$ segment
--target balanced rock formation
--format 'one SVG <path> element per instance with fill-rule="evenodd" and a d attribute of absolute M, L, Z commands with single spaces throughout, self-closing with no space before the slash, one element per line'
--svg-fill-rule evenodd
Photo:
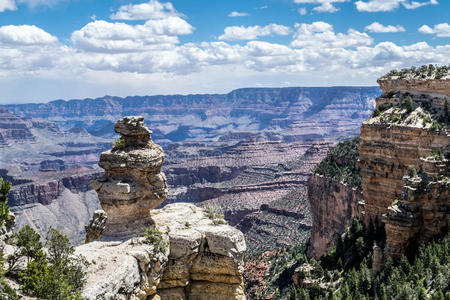
<path fill-rule="evenodd" d="M 97 192 L 101 205 L 108 217 L 104 238 L 126 238 L 140 233 L 142 228 L 153 223 L 148 212 L 159 205 L 166 199 L 168 192 L 165 175 L 161 171 L 161 167 L 164 161 L 164 156 L 162 148 L 151 141 L 151 131 L 144 126 L 144 117 L 125 117 L 115 124 L 115 131 L 121 135 L 113 149 L 102 153 L 100 157 L 99 166 L 105 170 L 105 177 L 92 182 L 92 186 Z"/>
<path fill-rule="evenodd" d="M 88 243 L 76 248 L 76 252 L 86 257 L 90 264 L 87 271 L 87 283 L 82 293 L 83 298 L 88 300 L 113 299 L 158 299 L 245 300 L 243 277 L 243 256 L 246 246 L 242 232 L 230 226 L 223 220 L 223 216 L 210 209 L 202 209 L 192 204 L 182 203 L 170 204 L 161 209 L 153 209 L 166 198 L 167 192 L 164 175 L 160 171 L 164 158 L 162 148 L 151 142 L 150 132 L 144 125 L 142 117 L 127 117 L 118 121 L 115 127 L 116 131 L 122 134 L 122 139 L 113 149 L 102 154 L 99 165 L 105 169 L 105 178 L 93 182 L 103 208 L 108 216 L 104 236 L 96 241 L 88 242 L 97 238 L 103 228 L 104 214 L 98 212 L 91 221 L 86 239 Z"/>

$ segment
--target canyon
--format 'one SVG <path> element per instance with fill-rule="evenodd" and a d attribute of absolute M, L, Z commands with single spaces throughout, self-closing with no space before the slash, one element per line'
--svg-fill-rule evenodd
<path fill-rule="evenodd" d="M 307 240 L 311 225 L 311 216 L 309 212 L 306 187 L 310 170 L 326 156 L 327 149 L 336 142 L 359 134 L 359 126 L 369 115 L 374 107 L 374 98 L 380 94 L 377 87 L 332 87 L 328 88 L 274 88 L 240 89 L 224 95 L 150 96 L 121 98 L 108 96 L 102 98 L 64 101 L 60 100 L 39 104 L 5 105 L 0 120 L 0 126 L 5 132 L 13 130 L 4 125 L 14 119 L 16 129 L 25 130 L 21 135 L 27 137 L 18 141 L 8 138 L 11 134 L 3 134 L 5 142 L 0 148 L 0 153 L 4 159 L 0 164 L 0 175 L 14 183 L 9 202 L 17 216 L 17 227 L 30 223 L 38 232 L 45 233 L 50 225 L 68 233 L 74 243 L 84 242 L 84 227 L 95 210 L 100 208 L 97 196 L 89 187 L 89 181 L 102 177 L 103 171 L 97 165 L 101 152 L 109 149 L 116 136 L 113 129 L 115 121 L 127 115 L 142 115 L 151 129 L 153 140 L 162 146 L 165 152 L 165 162 L 161 170 L 166 174 L 169 191 L 167 199 L 161 206 L 181 201 L 214 207 L 222 211 L 229 222 L 245 233 L 249 251 L 259 251 Z"/>

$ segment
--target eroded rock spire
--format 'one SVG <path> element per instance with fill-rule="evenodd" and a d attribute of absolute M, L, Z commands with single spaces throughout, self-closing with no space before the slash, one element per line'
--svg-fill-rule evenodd
<path fill-rule="evenodd" d="M 151 140 L 151 131 L 144 124 L 144 117 L 125 117 L 117 122 L 114 128 L 121 136 L 112 149 L 102 153 L 100 157 L 99 166 L 105 170 L 105 177 L 92 182 L 92 186 L 97 192 L 102 208 L 107 214 L 108 218 L 103 236 L 107 238 L 126 238 L 140 233 L 143 227 L 153 224 L 148 211 L 155 208 L 166 199 L 168 192 L 165 175 L 161 171 L 161 167 L 164 161 L 164 154 L 162 148 Z"/>

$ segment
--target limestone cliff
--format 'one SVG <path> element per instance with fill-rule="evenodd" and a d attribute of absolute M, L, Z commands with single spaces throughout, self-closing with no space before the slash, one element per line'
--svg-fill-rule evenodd
<path fill-rule="evenodd" d="M 450 135 L 449 128 L 450 77 L 447 73 L 438 75 L 439 79 L 433 73 L 435 69 L 430 67 L 428 73 L 434 78 L 394 78 L 387 76 L 382 77 L 379 82 L 384 94 L 376 100 L 376 110 L 370 119 L 363 123 L 361 130 L 360 157 L 360 166 L 363 179 L 363 188 L 366 222 L 376 219 L 384 220 L 387 238 L 386 254 L 393 257 L 399 257 L 404 254 L 407 248 L 417 242 L 423 242 L 440 233 L 450 215 L 449 177 L 448 160 Z M 404 71 L 405 75 L 411 71 Z"/>
<path fill-rule="evenodd" d="M 399 257 L 415 243 L 428 240 L 442 231 L 450 214 L 449 175 L 448 161 L 450 148 L 450 120 L 448 108 L 450 100 L 450 68 L 430 66 L 391 72 L 378 80 L 383 93 L 376 101 L 376 107 L 371 117 L 362 124 L 358 155 L 353 161 L 357 162 L 357 172 L 362 178 L 361 188 L 362 195 L 339 182 L 346 178 L 349 168 L 342 167 L 348 160 L 340 158 L 332 149 L 329 155 L 316 169 L 309 181 L 308 192 L 312 214 L 313 223 L 310 243 L 309 254 L 317 258 L 326 252 L 333 243 L 334 237 L 343 232 L 353 217 L 362 216 L 368 225 L 371 221 L 384 221 L 387 237 L 386 254 L 393 257 Z M 358 201 L 364 206 L 358 206 Z"/>
<path fill-rule="evenodd" d="M 317 259 L 327 252 L 334 245 L 338 237 L 350 226 L 352 218 L 360 217 L 362 207 L 358 204 L 362 199 L 362 192 L 346 184 L 324 176 L 316 174 L 311 174 L 308 184 L 308 196 L 310 202 L 313 224 L 311 231 L 310 244 L 308 255 Z"/>
<path fill-rule="evenodd" d="M 387 239 L 386 252 L 389 256 L 399 258 L 409 246 L 414 246 L 415 243 L 427 241 L 431 238 L 440 234 L 442 230 L 447 224 L 447 220 L 450 216 L 450 192 L 449 161 L 443 157 L 436 155 L 421 159 L 421 171 L 417 176 L 413 173 L 403 178 L 405 183 L 401 199 L 395 202 L 388 208 L 388 212 L 382 217 L 386 227 Z"/>
<path fill-rule="evenodd" d="M 357 166 L 358 156 L 358 147 L 359 139 L 356 138 L 351 141 L 347 141 L 340 143 L 331 149 L 327 157 L 315 168 L 308 181 L 308 196 L 312 217 L 312 225 L 310 241 L 310 245 L 308 249 L 308 256 L 319 258 L 329 250 L 335 243 L 340 235 L 350 226 L 352 218 L 361 217 L 362 207 L 360 203 L 362 200 L 362 195 L 360 185 L 361 180 Z"/>
<path fill-rule="evenodd" d="M 243 267 L 242 256 L 247 247 L 242 232 L 226 224 L 222 215 L 211 209 L 203 209 L 191 204 L 182 203 L 170 204 L 161 209 L 151 210 L 165 200 L 167 193 L 164 174 L 159 171 L 164 159 L 162 148 L 150 141 L 150 132 L 144 125 L 142 117 L 127 117 L 116 122 L 115 130 L 123 135 L 114 148 L 102 154 L 100 164 L 105 170 L 105 177 L 93 183 L 107 217 L 100 211 L 93 218 L 88 226 L 87 242 L 98 238 L 104 230 L 104 236 L 96 241 L 77 247 L 76 252 L 85 256 L 91 263 L 88 268 L 87 283 L 82 294 L 85 299 L 205 299 L 245 299 L 243 280 Z M 149 226 L 154 235 L 142 236 L 143 226 Z"/>
<path fill-rule="evenodd" d="M 361 130 L 361 139 L 359 151 L 360 159 L 360 166 L 363 179 L 363 190 L 365 205 L 365 212 L 367 220 L 380 219 L 394 200 L 400 198 L 404 184 L 403 177 L 406 173 L 408 166 L 413 166 L 418 171 L 421 164 L 421 157 L 427 157 L 435 151 L 448 151 L 449 144 L 448 117 L 448 105 L 450 97 L 436 93 L 442 90 L 427 90 L 432 94 L 396 91 L 391 89 L 402 89 L 403 85 L 397 86 L 394 82 L 390 82 L 389 94 L 384 94 L 376 100 L 377 104 L 376 110 L 370 119 L 363 123 Z M 446 85 L 450 90 L 450 80 L 441 80 L 440 87 Z"/>

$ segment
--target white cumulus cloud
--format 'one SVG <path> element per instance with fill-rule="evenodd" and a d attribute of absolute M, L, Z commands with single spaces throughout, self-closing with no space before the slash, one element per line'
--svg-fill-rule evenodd
<path fill-rule="evenodd" d="M 0 0 L 0 12 L 2 12 L 8 10 L 16 10 L 17 8 L 14 0 Z"/>
<path fill-rule="evenodd" d="M 294 39 L 291 43 L 291 46 L 297 48 L 341 48 L 365 46 L 373 44 L 373 39 L 365 33 L 362 33 L 353 29 L 349 29 L 346 33 L 335 33 L 332 25 L 324 22 L 315 22 L 310 24 L 296 24 L 295 27 L 296 31 L 294 35 Z"/>
<path fill-rule="evenodd" d="M 0 27 L 0 45 L 15 45 L 19 46 L 36 45 L 42 45 L 56 43 L 58 39 L 45 31 L 33 25 L 22 25 L 18 26 L 10 25 Z"/>
<path fill-rule="evenodd" d="M 388 33 L 401 32 L 405 32 L 405 28 L 403 26 L 399 25 L 385 25 L 379 23 L 379 22 L 375 22 L 365 27 L 365 30 L 368 31 L 376 33 Z"/>
<path fill-rule="evenodd" d="M 178 14 L 173 6 L 171 2 L 163 3 L 156 0 L 151 0 L 146 3 L 136 4 L 132 4 L 124 5 L 119 8 L 117 12 L 114 13 L 109 17 L 114 20 L 144 20 L 161 18 L 165 18 L 171 16 L 177 16 Z"/>
<path fill-rule="evenodd" d="M 338 3 L 347 2 L 351 0 L 294 0 L 294 3 L 301 4 L 314 4 L 318 5 L 313 8 L 314 11 L 321 13 L 326 13 L 324 12 L 333 13 L 339 11 L 339 9 L 333 5 L 335 4 L 333 3 Z"/>
<path fill-rule="evenodd" d="M 242 17 L 249 16 L 249 14 L 245 12 L 240 12 L 235 11 L 231 12 L 228 16 L 229 17 Z"/>
<path fill-rule="evenodd" d="M 438 4 L 438 0 L 421 1 L 399 0 L 370 0 L 364 1 L 360 0 L 355 2 L 356 7 L 358 11 L 369 12 L 383 12 L 392 11 L 398 8 L 401 4 L 407 9 L 415 9 L 423 6 L 430 5 L 434 5 Z"/>
<path fill-rule="evenodd" d="M 258 26 L 260 25 L 246 27 L 244 26 L 235 26 L 225 27 L 223 35 L 219 36 L 219 40 L 231 41 L 244 40 L 252 40 L 257 38 L 261 36 L 280 35 L 284 35 L 284 36 L 289 34 L 291 30 L 289 27 L 282 25 L 274 24 L 270 24 L 265 26 Z"/>
<path fill-rule="evenodd" d="M 450 37 L 450 25 L 447 23 L 443 23 L 435 25 L 434 26 L 432 29 L 430 26 L 426 25 L 421 26 L 418 30 L 420 32 L 424 34 L 436 34 L 436 36 L 441 37 Z"/>
<path fill-rule="evenodd" d="M 113 23 L 100 20 L 89 23 L 79 30 L 72 33 L 71 39 L 75 47 L 88 51 L 97 52 L 130 52 L 143 51 L 153 49 L 158 49 L 169 48 L 178 43 L 178 35 L 184 35 L 192 33 L 193 27 L 184 20 L 178 17 L 169 17 L 165 19 L 148 20 L 144 25 L 131 25 L 124 23 Z"/>

